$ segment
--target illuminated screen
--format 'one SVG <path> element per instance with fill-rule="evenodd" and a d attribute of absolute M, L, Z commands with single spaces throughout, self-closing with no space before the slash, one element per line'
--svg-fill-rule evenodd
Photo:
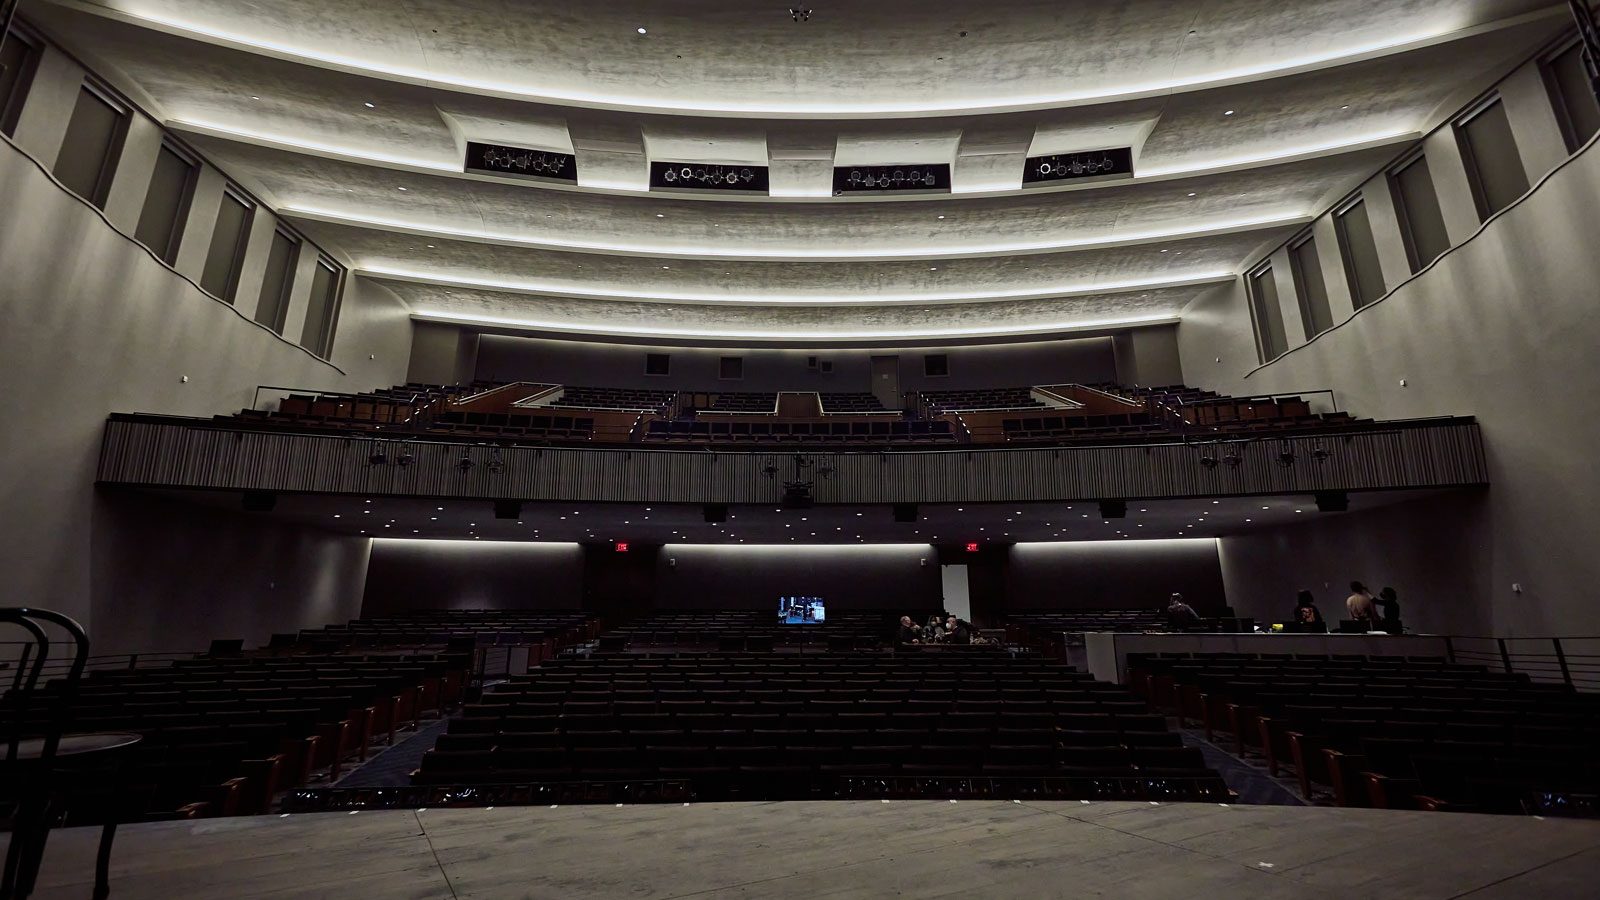
<path fill-rule="evenodd" d="M 825 622 L 825 611 L 823 599 L 819 597 L 808 597 L 795 596 L 780 598 L 778 613 L 779 624 L 809 624 Z"/>

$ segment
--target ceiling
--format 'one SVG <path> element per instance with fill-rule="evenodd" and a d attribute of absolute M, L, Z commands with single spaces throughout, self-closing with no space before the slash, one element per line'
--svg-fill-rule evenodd
<path fill-rule="evenodd" d="M 1313 518 L 1347 514 L 1319 512 L 1310 495 L 1170 500 L 1129 501 L 1126 519 L 1102 519 L 1096 503 L 921 504 L 917 523 L 896 523 L 889 506 L 825 505 L 806 510 L 786 510 L 777 506 L 733 505 L 727 523 L 706 523 L 699 504 L 522 503 L 519 519 L 495 519 L 491 502 L 380 497 L 280 494 L 271 513 L 244 513 L 237 491 L 151 491 L 167 498 L 340 534 L 401 539 L 487 541 L 546 541 L 653 544 L 774 544 L 821 545 L 898 543 L 1001 544 L 1024 542 L 1213 538 L 1285 527 Z M 1433 495 L 1438 491 L 1351 492 L 1348 511 L 1358 512 Z"/>
<path fill-rule="evenodd" d="M 844 340 L 1052 333 L 1170 321 L 1203 290 L 1240 272 L 1567 24 L 1563 6 L 1523 0 L 1216 0 L 1188 5 L 1152 0 L 1107 4 L 1028 0 L 1003 4 L 865 0 L 791 20 L 785 3 L 607 0 L 581 4 L 500 0 L 276 0 L 52 0 L 29 5 L 25 16 L 121 83 L 146 108 L 315 239 L 344 255 L 359 275 L 387 283 L 419 316 L 563 333 L 780 340 L 789 333 Z M 952 165 L 953 194 L 830 196 L 833 165 L 939 162 Z M 647 192 L 650 161 L 768 164 L 772 195 Z M 574 153 L 580 174 L 576 185 L 462 173 L 467 139 Z M 1131 146 L 1135 177 L 1022 189 L 1021 171 L 1027 155 Z"/>

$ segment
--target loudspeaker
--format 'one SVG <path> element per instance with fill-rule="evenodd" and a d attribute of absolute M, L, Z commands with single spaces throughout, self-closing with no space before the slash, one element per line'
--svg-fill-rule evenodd
<path fill-rule="evenodd" d="M 1320 512 L 1340 512 L 1347 511 L 1349 503 L 1347 493 L 1343 491 L 1328 491 L 1315 493 L 1315 502 Z"/>
<path fill-rule="evenodd" d="M 242 498 L 242 508 L 247 511 L 256 512 L 271 512 L 275 507 L 277 497 L 274 491 L 266 491 L 253 490 L 244 492 Z"/>
<path fill-rule="evenodd" d="M 1103 519 L 1120 519 L 1126 516 L 1127 505 L 1125 501 L 1119 500 L 1101 500 L 1099 504 L 1100 513 Z"/>
<path fill-rule="evenodd" d="M 495 519 L 521 519 L 521 501 L 500 499 L 493 502 Z"/>
<path fill-rule="evenodd" d="M 917 504 L 906 503 L 897 503 L 892 506 L 894 521 L 902 523 L 916 523 L 920 518 Z"/>
<path fill-rule="evenodd" d="M 710 523 L 721 523 L 726 521 L 728 517 L 728 506 L 725 504 L 705 504 L 703 507 L 703 517 L 705 522 Z"/>

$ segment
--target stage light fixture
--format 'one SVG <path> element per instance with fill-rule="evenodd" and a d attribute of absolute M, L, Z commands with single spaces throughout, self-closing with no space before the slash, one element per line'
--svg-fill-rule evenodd
<path fill-rule="evenodd" d="M 1230 468 L 1238 468 L 1242 462 L 1242 458 L 1239 454 L 1230 453 L 1224 455 L 1221 459 L 1222 464 Z"/>
<path fill-rule="evenodd" d="M 469 472 L 474 467 L 475 463 L 469 454 L 463 454 L 454 466 L 464 474 Z"/>
<path fill-rule="evenodd" d="M 1280 467 L 1287 468 L 1292 467 L 1296 460 L 1296 454 L 1291 450 L 1286 448 L 1278 453 L 1275 458 L 1276 462 Z"/>
<path fill-rule="evenodd" d="M 1331 453 L 1320 446 L 1313 449 L 1312 454 L 1312 458 L 1316 463 L 1321 464 L 1325 462 L 1331 457 Z"/>
<path fill-rule="evenodd" d="M 1209 454 L 1205 454 L 1200 457 L 1199 462 L 1201 466 L 1209 470 L 1216 468 L 1219 462 L 1218 458 Z"/>
<path fill-rule="evenodd" d="M 794 21 L 798 23 L 808 21 L 813 11 L 803 5 L 798 6 L 789 8 L 788 11 Z"/>

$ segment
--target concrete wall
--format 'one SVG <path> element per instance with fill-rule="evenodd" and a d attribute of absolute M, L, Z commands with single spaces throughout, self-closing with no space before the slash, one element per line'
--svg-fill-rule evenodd
<path fill-rule="evenodd" d="M 93 653 L 204 650 L 213 638 L 243 638 L 247 648 L 264 644 L 274 632 L 291 632 L 357 617 L 367 572 L 369 539 L 327 533 L 304 527 L 280 525 L 241 510 L 220 510 L 124 491 L 105 491 L 94 503 L 90 576 L 93 593 L 91 622 Z"/>
<path fill-rule="evenodd" d="M 1480 227 L 1471 203 L 1461 159 L 1446 129 L 1423 141 L 1454 247 L 1427 269 L 1411 276 L 1382 173 L 1361 187 L 1371 216 L 1389 294 L 1357 313 L 1351 310 L 1343 277 L 1326 215 L 1313 227 L 1319 241 L 1337 325 L 1307 344 L 1297 328 L 1289 329 L 1290 351 L 1258 368 L 1243 283 L 1224 285 L 1191 304 L 1178 330 L 1183 369 L 1190 384 L 1238 395 L 1332 387 L 1342 407 L 1360 416 L 1391 419 L 1449 414 L 1476 416 L 1482 426 L 1492 487 L 1483 498 L 1440 516 L 1421 515 L 1382 542 L 1371 540 L 1362 516 L 1342 517 L 1327 530 L 1284 537 L 1286 550 L 1343 553 L 1341 560 L 1318 560 L 1334 583 L 1365 571 L 1374 581 L 1404 558 L 1439 560 L 1442 570 L 1410 587 L 1414 596 L 1454 598 L 1419 621 L 1445 628 L 1521 636 L 1600 634 L 1600 601 L 1593 596 L 1600 572 L 1592 535 L 1600 531 L 1600 481 L 1592 461 L 1600 440 L 1600 392 L 1594 390 L 1593 355 L 1600 342 L 1600 318 L 1595 307 L 1600 268 L 1593 237 L 1600 232 L 1600 158 L 1592 143 L 1553 171 L 1535 171 L 1531 193 Z M 1527 90 L 1525 66 L 1500 89 L 1524 162 L 1555 159 L 1554 119 L 1535 107 L 1550 102 L 1542 91 Z M 1224 565 L 1229 593 L 1282 605 L 1294 579 L 1240 565 Z M 1258 556 L 1256 541 L 1225 541 L 1224 560 Z M 1292 286 L 1279 285 L 1287 321 L 1298 309 Z M 1427 573 L 1398 565 L 1407 578 Z"/>
<path fill-rule="evenodd" d="M 901 391 L 961 389 L 1082 381 L 1113 381 L 1117 372 L 1109 337 L 1021 344 L 941 348 L 936 349 L 844 350 L 703 349 L 678 347 L 654 347 L 483 335 L 477 350 L 476 378 L 487 380 L 516 380 L 614 387 L 649 386 L 675 390 L 816 391 L 865 392 L 872 390 L 872 356 L 898 356 Z M 414 371 L 443 371 L 444 339 L 431 339 L 427 347 L 420 346 Z M 671 355 L 671 375 L 645 376 L 646 354 L 663 353 Z M 721 356 L 743 357 L 743 379 L 721 381 L 718 367 Z M 925 377 L 924 356 L 932 352 L 948 356 L 949 376 Z M 808 356 L 833 361 L 834 371 L 828 375 L 806 368 Z"/>
<path fill-rule="evenodd" d="M 1171 592 L 1179 592 L 1203 615 L 1225 605 L 1216 541 L 1176 539 L 1129 542 L 1099 541 L 1018 544 L 1009 548 L 1005 576 L 1005 605 L 1007 609 L 1164 609 Z"/>
<path fill-rule="evenodd" d="M 138 632 L 114 614 L 103 640 L 94 615 L 119 607 L 118 591 L 140 591 L 136 586 L 94 583 L 126 569 L 96 567 L 91 559 L 91 535 L 108 509 L 96 499 L 93 484 L 104 420 L 111 411 L 208 416 L 250 407 L 255 386 L 261 383 L 353 392 L 403 382 L 409 357 L 410 327 L 406 310 L 387 289 L 352 278 L 345 290 L 331 364 L 252 322 L 256 292 L 241 286 L 239 309 L 203 293 L 195 284 L 210 235 L 203 196 L 208 182 L 220 192 L 221 174 L 205 167 L 175 268 L 164 264 L 131 238 L 139 205 L 126 196 L 138 190 L 130 171 L 119 169 L 108 205 L 110 219 L 61 187 L 48 174 L 83 72 L 57 52 L 46 52 L 14 141 L 0 141 L 0 198 L 0 358 L 5 360 L 8 388 L 0 393 L 0 471 L 0 564 L 12 602 L 54 607 L 87 623 L 97 646 L 129 646 L 127 634 L 142 633 L 153 643 L 138 649 L 171 649 L 161 630 Z M 129 140 L 142 167 L 150 141 L 142 128 Z M 190 561 L 176 552 L 165 558 L 175 567 Z M 304 286 L 297 295 L 303 320 Z M 239 572 L 247 580 L 261 572 Z M 189 639 L 181 628 L 172 637 Z"/>
<path fill-rule="evenodd" d="M 1491 540 L 1485 511 L 1487 491 L 1477 489 L 1322 519 L 1314 517 L 1305 524 L 1224 537 L 1218 541 L 1222 575 L 1228 587 L 1230 601 L 1237 613 L 1265 623 L 1290 621 L 1298 589 L 1310 590 L 1330 627 L 1346 616 L 1344 604 L 1350 580 L 1360 580 L 1375 592 L 1388 585 L 1398 593 L 1404 625 L 1412 631 L 1449 634 L 1487 634 L 1491 623 L 1492 575 L 1489 557 L 1479 551 Z"/>
<path fill-rule="evenodd" d="M 543 543 L 456 541 L 417 541 L 377 539 L 374 543 L 361 609 L 362 616 L 392 615 L 414 609 L 576 609 L 582 604 L 584 553 L 577 543 Z"/>

